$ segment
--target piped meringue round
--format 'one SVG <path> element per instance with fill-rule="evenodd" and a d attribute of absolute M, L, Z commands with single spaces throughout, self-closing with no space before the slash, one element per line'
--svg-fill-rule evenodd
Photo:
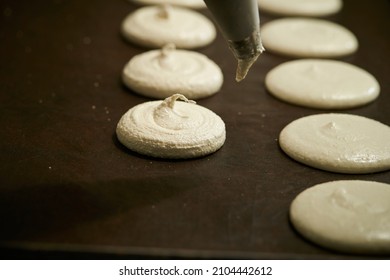
<path fill-rule="evenodd" d="M 145 96 L 155 98 L 162 99 L 170 96 L 174 92 L 179 92 L 191 99 L 198 99 L 210 96 L 218 92 L 223 84 L 223 73 L 217 64 L 201 53 L 185 50 L 176 50 L 172 44 L 168 44 L 162 50 L 152 50 L 133 57 L 126 65 L 123 70 L 122 79 L 125 85 L 136 92 Z"/>
<path fill-rule="evenodd" d="M 380 92 L 380 86 L 375 77 L 363 69 L 351 64 L 341 61 L 322 59 L 300 59 L 286 62 L 277 66 L 267 73 L 265 80 L 266 87 L 272 95 L 282 100 L 290 103 L 307 107 L 325 109 L 344 109 L 364 105 L 376 99 Z"/>
<path fill-rule="evenodd" d="M 296 230 L 309 240 L 324 247 L 348 253 L 357 253 L 390 254 L 390 185 L 378 182 L 357 180 L 340 180 L 318 184 L 303 191 L 295 198 L 290 207 L 290 219 Z"/>
<path fill-rule="evenodd" d="M 138 9 L 127 16 L 122 23 L 122 34 L 129 41 L 142 46 L 150 48 L 159 48 L 169 43 L 173 43 L 179 48 L 191 49 L 205 46 L 211 43 L 216 38 L 216 30 L 213 23 L 205 16 L 195 11 L 177 6 L 162 5 L 160 6 L 146 6 Z"/>
<path fill-rule="evenodd" d="M 346 28 L 336 23 L 322 19 L 306 18 L 281 18 L 269 22 L 263 25 L 262 30 L 262 37 L 264 46 L 268 51 L 288 56 L 297 57 L 324 58 L 340 57 L 352 54 L 358 49 L 358 41 L 355 35 Z"/>
<path fill-rule="evenodd" d="M 290 16 L 326 16 L 337 13 L 341 10 L 343 4 L 341 0 L 258 0 L 259 7 L 261 11 L 263 11 L 279 15 Z"/>
<path fill-rule="evenodd" d="M 119 140 L 126 147 L 140 154 L 158 158 L 179 159 L 192 158 L 204 156 L 212 153 L 221 148 L 225 141 L 226 136 L 225 125 L 221 118 L 209 109 L 195 104 L 195 102 L 189 100 L 181 94 L 175 94 L 162 101 L 152 101 L 140 104 L 132 108 L 121 117 L 116 129 L 116 133 Z M 182 99 L 184 102 L 177 101 Z"/>
<path fill-rule="evenodd" d="M 129 0 L 132 2 L 139 4 L 148 5 L 167 4 L 180 6 L 197 9 L 204 8 L 206 7 L 204 1 L 200 0 Z"/>
<path fill-rule="evenodd" d="M 306 116 L 296 120 L 287 125 L 281 132 L 279 136 L 279 145 L 286 154 L 298 161 L 313 167 L 329 171 L 354 174 L 384 171 L 390 169 L 390 127 L 382 123 L 365 117 L 349 114 L 342 114 L 331 113 Z"/>

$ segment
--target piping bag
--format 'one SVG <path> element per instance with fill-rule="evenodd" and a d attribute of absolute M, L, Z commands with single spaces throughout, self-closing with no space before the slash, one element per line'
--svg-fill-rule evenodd
<path fill-rule="evenodd" d="M 236 81 L 239 82 L 245 78 L 250 68 L 264 50 L 261 40 L 260 33 L 260 23 L 257 0 L 204 0 L 205 3 L 210 11 L 236 59 L 238 63 L 236 73 Z"/>

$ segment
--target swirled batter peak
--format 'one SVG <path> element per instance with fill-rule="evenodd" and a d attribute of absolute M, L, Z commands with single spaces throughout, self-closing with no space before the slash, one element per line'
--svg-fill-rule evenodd
<path fill-rule="evenodd" d="M 152 101 L 140 104 L 132 108 L 122 116 L 117 126 L 116 133 L 119 141 L 129 149 L 141 154 L 153 157 L 177 159 L 201 157 L 212 153 L 221 148 L 225 141 L 226 136 L 225 125 L 221 118 L 209 109 L 198 105 L 193 101 L 188 100 L 184 95 L 179 94 L 175 94 L 162 101 Z M 177 101 L 182 99 L 184 102 Z"/>

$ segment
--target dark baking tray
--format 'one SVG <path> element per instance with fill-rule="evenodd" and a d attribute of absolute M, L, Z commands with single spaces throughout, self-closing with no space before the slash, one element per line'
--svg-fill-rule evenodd
<path fill-rule="evenodd" d="M 344 175 L 318 170 L 298 163 L 286 156 L 278 147 L 278 134 L 285 125 L 299 117 L 328 111 L 309 109 L 284 103 L 271 96 L 264 87 L 264 78 L 269 69 L 292 58 L 265 53 L 254 66 L 246 79 L 239 84 L 234 81 L 235 62 L 220 34 L 210 46 L 198 49 L 221 66 L 225 77 L 224 84 L 219 94 L 197 102 L 219 114 L 226 123 L 227 139 L 224 147 L 215 154 L 194 160 L 158 160 L 138 155 L 125 149 L 115 138 L 115 127 L 122 114 L 132 106 L 150 100 L 133 93 L 122 85 L 120 77 L 123 66 L 131 57 L 146 50 L 123 41 L 119 32 L 122 19 L 137 7 L 127 1 L 88 0 L 84 1 L 22 1 L 0 0 L 0 102 L 1 150 L 0 173 L 0 240 L 3 257 L 18 258 L 47 256 L 77 258 L 83 257 L 164 258 L 235 258 L 310 259 L 367 258 L 363 256 L 340 254 L 320 247 L 301 238 L 289 224 L 288 211 L 292 199 L 301 191 L 315 184 L 338 179 L 361 179 L 390 183 L 390 172 L 361 175 Z M 384 0 L 369 1 L 345 0 L 343 11 L 327 19 L 341 24 L 353 31 L 361 44 L 357 53 L 341 59 L 366 69 L 378 79 L 382 90 L 378 99 L 367 106 L 338 112 L 357 114 L 390 124 L 389 67 L 389 2 Z M 263 13 L 260 20 L 264 23 L 277 17 Z M 209 16 L 208 10 L 202 10 L 203 15 Z"/>

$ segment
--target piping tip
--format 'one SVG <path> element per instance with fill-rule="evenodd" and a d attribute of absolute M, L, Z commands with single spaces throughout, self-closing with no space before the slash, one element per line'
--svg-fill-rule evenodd
<path fill-rule="evenodd" d="M 249 70 L 264 50 L 265 50 L 263 46 L 261 41 L 259 29 L 257 28 L 250 36 L 240 41 L 228 41 L 229 46 L 237 60 L 236 81 L 239 82 L 243 80 L 246 76 Z"/>
<path fill-rule="evenodd" d="M 260 53 L 252 57 L 246 58 L 248 59 L 238 59 L 237 62 L 238 62 L 236 72 L 236 76 L 235 78 L 237 82 L 239 82 L 243 80 L 246 76 L 249 70 L 254 63 L 257 59 L 259 57 Z"/>

